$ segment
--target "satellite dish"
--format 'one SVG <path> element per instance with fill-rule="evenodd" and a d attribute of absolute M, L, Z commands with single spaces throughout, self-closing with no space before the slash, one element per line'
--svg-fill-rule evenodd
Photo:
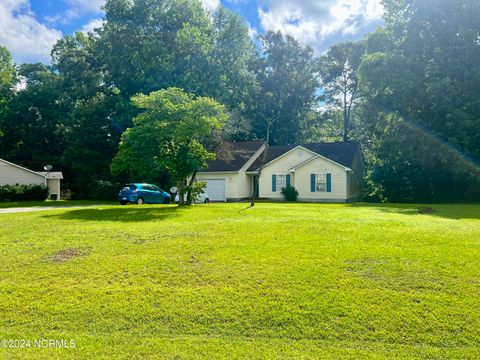
<path fill-rule="evenodd" d="M 176 187 L 172 187 L 171 189 L 170 187 L 170 191 L 172 194 L 176 194 L 178 192 L 178 188 Z"/>
<path fill-rule="evenodd" d="M 52 165 L 45 165 L 44 168 L 45 171 L 49 171 L 52 170 L 53 166 L 52 168 Z"/>

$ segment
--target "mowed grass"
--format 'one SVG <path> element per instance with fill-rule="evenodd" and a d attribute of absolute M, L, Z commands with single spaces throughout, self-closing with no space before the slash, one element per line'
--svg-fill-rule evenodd
<path fill-rule="evenodd" d="M 174 359 L 213 358 L 472 358 L 480 358 L 480 205 L 433 205 L 434 213 L 419 213 L 417 205 L 367 205 L 258 203 L 253 209 L 246 209 L 246 204 L 211 204 L 180 208 L 160 205 L 100 206 L 96 208 L 51 210 L 44 212 L 0 215 L 0 339 L 74 339 L 76 347 L 68 349 L 13 349 L 0 349 L 0 354 L 7 358 L 112 358 L 119 359 L 170 358 Z"/>

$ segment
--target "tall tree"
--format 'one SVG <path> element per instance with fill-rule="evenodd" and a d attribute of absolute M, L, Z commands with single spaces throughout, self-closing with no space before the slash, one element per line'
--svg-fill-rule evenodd
<path fill-rule="evenodd" d="M 417 198 L 426 201 L 461 199 L 466 200 L 478 199 L 480 195 L 470 189 L 478 187 L 479 175 L 476 163 L 480 158 L 480 116 L 480 96 L 476 84 L 480 83 L 480 55 L 478 19 L 480 15 L 480 2 L 472 0 L 405 0 L 401 1 L 385 0 L 386 25 L 368 38 L 366 55 L 360 69 L 363 86 L 367 89 L 368 96 L 363 117 L 366 129 L 373 129 L 369 135 L 375 139 L 368 145 L 377 156 L 376 163 L 382 165 L 372 168 L 372 179 L 382 185 L 386 198 L 406 201 Z M 378 124 L 384 124 L 385 128 L 378 129 Z M 386 181 L 387 176 L 396 181 Z"/>
<path fill-rule="evenodd" d="M 4 135 L 0 144 L 0 156 L 33 169 L 42 169 L 44 165 L 49 164 L 59 167 L 64 144 L 60 128 L 63 116 L 67 111 L 58 100 L 62 92 L 61 85 L 61 79 L 50 67 L 40 64 L 22 64 L 18 70 L 18 75 L 22 80 L 24 88 L 19 90 L 9 102 L 8 110 L 4 117 L 2 127 Z"/>
<path fill-rule="evenodd" d="M 209 76 L 216 79 L 216 86 L 209 91 L 209 96 L 213 97 L 226 106 L 231 111 L 235 111 L 240 114 L 244 114 L 246 104 L 250 99 L 250 95 L 256 83 L 255 75 L 251 68 L 252 63 L 257 59 L 258 53 L 249 35 L 248 27 L 245 21 L 237 14 L 235 14 L 223 7 L 219 7 L 213 16 L 213 34 L 214 44 L 211 51 L 210 57 L 212 65 Z"/>
<path fill-rule="evenodd" d="M 8 50 L 4 47 L 0 46 L 0 92 L 11 88 L 15 79 L 15 66 L 11 55 Z"/>
<path fill-rule="evenodd" d="M 182 87 L 182 78 L 189 87 L 196 88 L 204 72 L 200 64 L 204 61 L 203 56 L 211 45 L 211 22 L 199 1 L 185 0 L 139 0 L 129 1 L 107 0 L 105 7 L 105 23 L 102 28 L 97 31 L 98 38 L 96 44 L 98 56 L 104 68 L 106 81 L 120 90 L 123 96 L 129 98 L 138 93 L 145 93 L 172 86 Z M 195 73 L 195 82 L 188 65 L 190 60 L 196 62 L 197 69 L 202 70 L 202 74 Z"/>
<path fill-rule="evenodd" d="M 1 143 L 2 131 L 2 122 L 4 117 L 7 113 L 9 103 L 12 99 L 14 82 L 15 82 L 16 70 L 12 57 L 8 50 L 4 47 L 0 46 L 0 141 Z"/>
<path fill-rule="evenodd" d="M 316 91 L 319 85 L 318 74 L 315 57 L 312 49 L 302 47 L 296 40 L 289 36 L 284 36 L 279 32 L 275 33 L 270 32 L 260 38 L 262 45 L 262 57 L 257 60 L 254 66 L 257 76 L 258 85 L 252 97 L 249 112 L 253 130 L 257 138 L 265 139 L 272 145 L 290 144 L 297 142 L 306 115 L 315 107 L 317 98 Z"/>
<path fill-rule="evenodd" d="M 358 42 L 350 42 L 338 44 L 331 47 L 325 55 L 321 57 L 319 64 L 325 98 L 327 103 L 335 109 L 341 110 L 343 117 L 343 141 L 348 141 L 349 137 L 351 115 L 353 106 L 361 97 L 361 93 L 359 87 L 358 70 L 361 64 L 363 55 L 365 51 L 364 42 L 360 41 Z"/>
<path fill-rule="evenodd" d="M 58 101 L 67 109 L 60 127 L 65 140 L 65 147 L 61 160 L 67 183 L 77 196 L 87 197 L 96 180 L 106 180 L 110 178 L 109 166 L 116 149 L 122 131 L 130 122 L 131 113 L 123 105 L 123 98 L 119 95 L 119 91 L 105 83 L 101 64 L 96 56 L 95 37 L 78 32 L 72 36 L 66 36 L 58 41 L 52 52 L 52 64 L 55 71 L 61 78 L 61 84 L 62 92 Z"/>
<path fill-rule="evenodd" d="M 177 88 L 171 88 L 144 95 L 139 95 L 132 98 L 133 103 L 142 111 L 134 120 L 134 125 L 123 134 L 119 150 L 112 163 L 112 171 L 117 174 L 125 172 L 135 175 L 145 176 L 166 169 L 179 189 L 179 203 L 183 204 L 184 194 L 187 193 L 187 202 L 190 203 L 192 191 L 200 191 L 194 181 L 198 170 L 206 165 L 206 161 L 215 158 L 215 153 L 208 150 L 207 145 L 226 122 L 227 118 L 224 107 L 212 99 L 203 97 L 196 97 Z"/>

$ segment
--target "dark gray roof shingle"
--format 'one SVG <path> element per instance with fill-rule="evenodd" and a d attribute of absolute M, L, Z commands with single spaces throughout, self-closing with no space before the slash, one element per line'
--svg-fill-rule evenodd
<path fill-rule="evenodd" d="M 208 165 L 206 169 L 200 169 L 200 172 L 216 172 L 235 171 L 239 171 L 246 163 L 260 148 L 265 143 L 262 141 L 250 141 L 246 142 L 226 142 L 222 148 L 217 154 L 217 159 L 207 162 Z"/>

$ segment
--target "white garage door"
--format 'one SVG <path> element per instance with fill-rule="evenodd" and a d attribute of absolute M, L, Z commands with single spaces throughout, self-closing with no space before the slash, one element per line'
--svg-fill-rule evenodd
<path fill-rule="evenodd" d="M 225 179 L 209 179 L 205 180 L 202 180 L 207 183 L 206 190 L 207 195 L 208 195 L 210 200 L 213 201 L 224 201 L 226 200 L 225 193 Z"/>

